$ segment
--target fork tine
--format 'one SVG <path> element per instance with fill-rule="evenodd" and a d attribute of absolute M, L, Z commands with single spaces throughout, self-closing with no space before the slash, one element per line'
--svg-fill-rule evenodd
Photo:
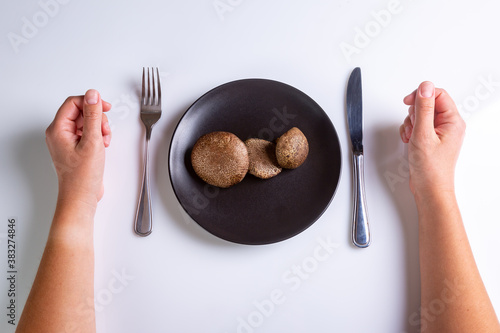
<path fill-rule="evenodd" d="M 143 67 L 142 84 L 142 89 L 141 100 L 141 104 L 145 104 L 145 68 Z"/>
<path fill-rule="evenodd" d="M 155 81 L 155 75 L 154 70 L 155 69 L 151 68 L 152 76 L 152 94 L 151 105 L 156 105 L 156 91 L 155 93 L 156 88 Z"/>
<path fill-rule="evenodd" d="M 151 100 L 151 86 L 150 73 L 150 69 L 148 66 L 147 70 L 148 74 L 148 83 L 147 96 L 147 100 L 146 104 L 148 105 L 152 105 Z"/>
<path fill-rule="evenodd" d="M 158 90 L 158 105 L 162 106 L 161 105 L 161 93 L 160 76 L 158 67 L 156 68 L 157 72 L 157 78 L 158 88 L 157 86 Z"/>

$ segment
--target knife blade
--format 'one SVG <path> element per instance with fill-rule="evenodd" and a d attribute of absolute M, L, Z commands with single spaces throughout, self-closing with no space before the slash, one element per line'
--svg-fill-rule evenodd
<path fill-rule="evenodd" d="M 368 220 L 364 180 L 363 133 L 362 91 L 361 70 L 357 66 L 352 72 L 348 81 L 346 96 L 346 105 L 349 130 L 352 148 L 353 164 L 353 209 L 352 232 L 352 241 L 354 245 L 361 248 L 365 248 L 369 246 L 371 242 L 371 238 Z"/>

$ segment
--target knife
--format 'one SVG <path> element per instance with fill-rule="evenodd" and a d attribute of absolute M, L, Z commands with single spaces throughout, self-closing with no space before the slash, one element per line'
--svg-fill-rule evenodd
<path fill-rule="evenodd" d="M 363 136 L 362 97 L 361 69 L 357 66 L 352 72 L 348 81 L 346 97 L 346 103 L 348 123 L 352 147 L 353 163 L 353 210 L 352 233 L 352 241 L 354 245 L 361 248 L 365 248 L 369 246 L 371 241 L 368 219 L 365 193 L 364 182 L 364 162 L 362 138 Z"/>

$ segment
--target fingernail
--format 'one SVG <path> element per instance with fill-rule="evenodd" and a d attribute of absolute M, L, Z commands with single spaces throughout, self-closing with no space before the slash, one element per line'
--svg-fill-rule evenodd
<path fill-rule="evenodd" d="M 411 135 L 411 130 L 409 126 L 405 126 L 405 133 L 407 138 L 409 139 Z"/>
<path fill-rule="evenodd" d="M 412 113 L 410 116 L 410 120 L 412 125 L 414 125 L 415 119 L 415 114 Z"/>
<path fill-rule="evenodd" d="M 420 95 L 425 98 L 429 98 L 433 96 L 434 94 L 434 86 L 432 82 L 427 81 L 423 83 L 422 84 L 420 87 Z"/>
<path fill-rule="evenodd" d="M 108 122 L 105 122 L 104 125 L 105 130 L 110 130 L 110 127 Z"/>
<path fill-rule="evenodd" d="M 85 95 L 85 99 L 86 103 L 90 105 L 94 105 L 98 103 L 99 99 L 99 95 L 97 91 L 98 90 L 91 89 L 87 91 Z"/>

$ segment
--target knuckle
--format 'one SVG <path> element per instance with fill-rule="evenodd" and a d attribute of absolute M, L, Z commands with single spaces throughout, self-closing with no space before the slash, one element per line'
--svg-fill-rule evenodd
<path fill-rule="evenodd" d="M 84 151 L 93 151 L 98 148 L 102 145 L 102 137 L 101 137 L 97 135 L 87 135 L 84 140 L 81 141 L 80 148 Z"/>
<path fill-rule="evenodd" d="M 466 122 L 461 118 L 459 122 L 459 128 L 461 133 L 465 133 L 466 129 L 467 125 L 466 127 Z"/>
<path fill-rule="evenodd" d="M 439 88 L 439 97 L 445 98 L 446 99 L 450 98 L 451 100 L 451 97 L 447 90 L 443 88 Z"/>
<path fill-rule="evenodd" d="M 421 105 L 416 112 L 418 118 L 418 114 L 426 116 L 429 115 L 433 115 L 434 113 L 434 106 L 432 105 L 426 104 L 428 105 Z"/>
<path fill-rule="evenodd" d="M 465 134 L 466 124 L 464 120 L 460 118 L 455 121 L 454 124 L 454 129 L 459 136 L 463 137 Z"/>
<path fill-rule="evenodd" d="M 90 108 L 84 111 L 84 117 L 89 119 L 92 120 L 98 120 L 102 118 L 102 112 L 99 110 L 95 108 Z"/>
<path fill-rule="evenodd" d="M 47 139 L 51 142 L 55 143 L 56 145 L 60 145 L 64 142 L 66 138 L 63 136 L 65 135 L 60 132 L 54 132 L 54 133 L 50 135 Z"/>
<path fill-rule="evenodd" d="M 422 100 L 416 107 L 416 111 L 420 110 L 420 111 L 424 110 L 425 111 L 434 111 L 435 104 L 433 100 Z"/>
<path fill-rule="evenodd" d="M 46 141 L 53 141 L 54 139 L 54 137 L 56 137 L 58 133 L 56 126 L 52 123 L 46 128 L 45 133 L 45 137 Z"/>
<path fill-rule="evenodd" d="M 74 101 L 75 98 L 77 98 L 77 96 L 68 96 L 64 102 L 64 104 L 70 103 Z"/>

